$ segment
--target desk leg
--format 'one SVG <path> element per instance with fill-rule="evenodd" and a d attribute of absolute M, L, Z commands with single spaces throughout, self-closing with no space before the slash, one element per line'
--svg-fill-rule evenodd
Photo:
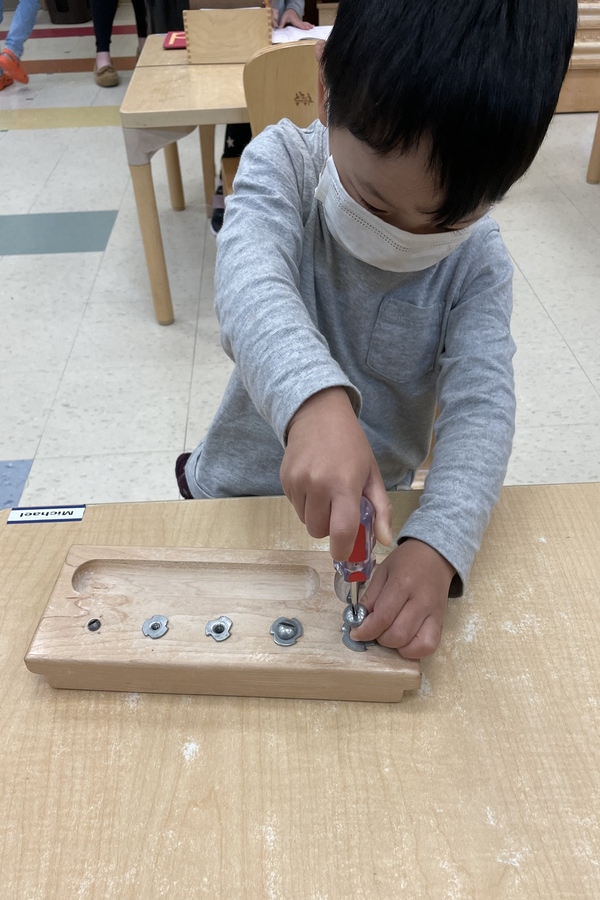
<path fill-rule="evenodd" d="M 206 210 L 208 216 L 210 217 L 212 213 L 212 199 L 214 194 L 216 177 L 215 162 L 214 158 L 215 154 L 214 144 L 215 138 L 215 124 L 211 125 L 200 125 L 199 128 L 203 177 L 205 194 Z"/>
<path fill-rule="evenodd" d="M 161 325 L 169 325 L 174 321 L 174 317 L 159 220 L 150 163 L 144 165 L 130 166 L 130 169 L 149 276 L 155 312 L 157 320 Z"/>
<path fill-rule="evenodd" d="M 600 183 L 600 112 L 599 114 L 589 164 L 587 175 L 587 182 L 593 184 Z"/>
<path fill-rule="evenodd" d="M 185 209 L 185 200 L 181 174 L 177 142 L 174 142 L 165 146 L 164 151 L 171 204 L 173 209 L 179 211 Z"/>

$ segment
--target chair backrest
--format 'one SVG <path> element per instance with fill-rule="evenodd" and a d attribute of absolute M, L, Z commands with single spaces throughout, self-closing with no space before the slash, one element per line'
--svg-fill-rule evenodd
<path fill-rule="evenodd" d="M 299 127 L 308 127 L 318 116 L 318 65 L 314 49 L 316 41 L 302 40 L 296 43 L 277 44 L 257 52 L 246 64 L 244 70 L 244 88 L 252 133 L 254 137 L 267 126 L 287 117 Z"/>
<path fill-rule="evenodd" d="M 258 50 L 271 46 L 271 14 L 269 9 L 258 6 L 249 7 L 248 0 L 245 0 L 245 7 L 232 6 L 227 8 L 218 7 L 184 10 L 183 16 L 188 64 L 245 64 Z M 207 4 L 211 0 L 204 0 Z"/>

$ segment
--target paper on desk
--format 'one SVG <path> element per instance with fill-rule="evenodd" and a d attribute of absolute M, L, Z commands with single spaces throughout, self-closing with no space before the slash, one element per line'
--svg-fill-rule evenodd
<path fill-rule="evenodd" d="M 313 29 L 305 30 L 290 26 L 279 29 L 273 29 L 272 34 L 272 44 L 291 42 L 295 42 L 302 39 L 327 40 L 332 30 L 332 25 L 316 26 Z"/>

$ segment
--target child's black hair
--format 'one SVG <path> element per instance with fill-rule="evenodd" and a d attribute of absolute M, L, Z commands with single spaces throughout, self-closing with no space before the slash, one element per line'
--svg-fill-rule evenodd
<path fill-rule="evenodd" d="M 333 30 L 322 55 L 323 80 L 328 94 L 329 126 L 345 128 L 381 155 L 413 149 L 422 137 L 431 140 L 430 167 L 445 198 L 435 217 L 439 227 L 449 227 L 465 219 L 481 206 L 496 203 L 530 166 L 548 129 L 571 55 L 577 20 L 577 0 L 341 0 Z"/>

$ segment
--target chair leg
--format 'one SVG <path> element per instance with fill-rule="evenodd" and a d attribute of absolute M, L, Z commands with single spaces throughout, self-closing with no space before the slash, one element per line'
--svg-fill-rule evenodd
<path fill-rule="evenodd" d="M 216 177 L 215 162 L 215 125 L 199 125 L 201 155 L 206 207 L 207 215 L 210 217 L 212 213 L 212 199 L 214 194 Z"/>
<path fill-rule="evenodd" d="M 165 146 L 164 151 L 171 205 L 174 210 L 180 211 L 185 208 L 185 200 L 180 165 L 177 142 L 174 142 Z"/>
<path fill-rule="evenodd" d="M 174 317 L 164 251 L 150 163 L 138 166 L 130 166 L 131 175 L 150 282 L 156 318 L 161 325 L 169 325 L 174 321 Z"/>
<path fill-rule="evenodd" d="M 600 114 L 599 112 L 596 128 L 587 175 L 587 182 L 591 184 L 596 184 L 600 183 Z"/>

